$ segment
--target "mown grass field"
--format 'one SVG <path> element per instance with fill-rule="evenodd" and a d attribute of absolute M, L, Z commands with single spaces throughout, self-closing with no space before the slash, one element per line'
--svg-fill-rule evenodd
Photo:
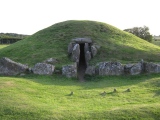
<path fill-rule="evenodd" d="M 158 120 L 160 117 L 160 74 L 151 74 L 153 75 L 131 76 L 110 76 L 104 77 L 100 76 L 94 77 L 86 77 L 86 82 L 80 82 L 75 79 L 71 79 L 58 75 L 48 76 L 28 75 L 21 77 L 6 77 L 0 76 L 0 119 L 3 120 L 39 120 L 64 119 L 68 120 L 70 119 L 74 120 L 81 119 L 87 119 L 94 120 L 92 119 L 105 120 L 125 120 L 131 119 L 138 120 L 142 119 L 151 120 Z M 114 88 L 118 91 L 113 93 Z M 130 88 L 131 92 L 125 91 Z M 71 91 L 73 91 L 73 95 L 70 95 Z M 105 90 L 106 94 L 103 94 Z"/>

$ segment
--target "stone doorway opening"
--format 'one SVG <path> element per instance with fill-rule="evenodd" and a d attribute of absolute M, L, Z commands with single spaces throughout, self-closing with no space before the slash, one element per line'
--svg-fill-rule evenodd
<path fill-rule="evenodd" d="M 85 47 L 84 49 L 85 43 L 81 43 L 80 45 L 79 43 L 80 48 L 80 52 L 79 61 L 78 68 L 77 73 L 78 71 L 78 77 L 80 81 L 84 81 L 84 77 L 87 66 L 86 64 L 85 53 Z"/>
<path fill-rule="evenodd" d="M 84 77 L 85 73 L 88 69 L 89 65 L 89 61 L 97 54 L 97 48 L 101 48 L 95 43 L 94 44 L 90 38 L 74 38 L 76 39 L 71 39 L 73 40 L 69 43 L 68 48 L 68 54 L 71 58 L 71 60 L 77 64 L 74 65 L 70 67 L 73 69 L 67 70 L 70 72 L 67 74 L 72 74 L 69 76 L 74 76 L 79 78 L 80 81 L 84 81 Z M 76 65 L 76 67 L 72 67 L 74 66 Z"/>

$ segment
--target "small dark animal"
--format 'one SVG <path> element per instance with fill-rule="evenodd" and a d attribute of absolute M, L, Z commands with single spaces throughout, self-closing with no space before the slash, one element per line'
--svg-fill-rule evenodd
<path fill-rule="evenodd" d="M 99 95 L 105 96 L 107 94 L 104 90 L 104 92 Z"/>
<path fill-rule="evenodd" d="M 116 91 L 115 87 L 113 92 L 117 92 L 117 89 Z"/>
<path fill-rule="evenodd" d="M 72 92 L 68 95 L 71 96 L 73 95 L 73 91 L 70 91 Z"/>
<path fill-rule="evenodd" d="M 125 91 L 127 92 L 131 92 L 131 90 L 129 88 Z"/>

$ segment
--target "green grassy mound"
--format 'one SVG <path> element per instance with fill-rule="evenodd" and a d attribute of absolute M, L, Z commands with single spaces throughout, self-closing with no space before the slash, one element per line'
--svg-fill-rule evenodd
<path fill-rule="evenodd" d="M 153 75 L 130 76 L 112 76 L 104 77 L 100 76 L 94 77 L 89 77 L 87 82 L 79 82 L 75 79 L 70 79 L 60 76 L 56 75 L 52 76 L 47 76 L 29 75 L 22 77 L 0 77 L 0 119 L 3 120 L 50 120 L 54 119 L 61 120 L 65 119 L 67 120 L 88 119 L 92 120 L 96 119 L 101 120 L 127 120 L 131 119 L 138 120 L 142 119 L 151 120 L 158 120 L 160 117 L 160 75 L 158 74 L 151 74 Z M 114 88 L 116 88 L 117 92 L 113 92 Z M 125 91 L 130 88 L 131 92 Z M 71 91 L 73 91 L 73 95 L 70 95 Z M 104 91 L 106 92 L 104 95 Z"/>
<path fill-rule="evenodd" d="M 159 61 L 160 57 L 159 52 L 160 54 L 160 47 L 152 44 L 133 35 L 129 33 L 120 30 L 110 25 L 104 23 L 92 21 L 78 21 L 70 20 L 72 21 L 67 21 L 55 24 L 34 34 L 27 38 L 0 50 L 0 57 L 8 57 L 13 60 L 19 62 L 26 64 L 31 65 L 31 66 L 38 62 L 41 62 L 46 59 L 51 57 L 56 58 L 57 58 L 59 62 L 57 66 L 59 66 L 71 63 L 67 53 L 67 49 L 68 45 L 71 40 L 71 39 L 79 37 L 89 37 L 96 43 L 101 46 L 95 58 L 90 61 L 91 65 L 101 61 L 107 61 L 111 60 L 125 62 L 132 61 L 130 62 L 135 62 L 140 60 L 143 59 L 146 61 L 151 61 L 155 62 Z"/>

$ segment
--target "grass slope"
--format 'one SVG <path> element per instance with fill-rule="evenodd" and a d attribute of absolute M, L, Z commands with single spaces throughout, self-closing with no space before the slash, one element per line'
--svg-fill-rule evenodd
<path fill-rule="evenodd" d="M 160 54 L 160 47 L 147 42 L 129 33 L 120 30 L 110 25 L 104 23 L 92 21 L 78 21 L 70 20 L 72 21 L 67 21 L 55 24 L 45 29 L 41 30 L 40 31 L 25 39 L 0 50 L 0 57 L 8 57 L 14 60 L 15 61 L 27 64 L 32 66 L 33 65 L 38 62 L 40 62 L 48 58 L 52 57 L 56 58 L 60 61 L 59 62 L 57 66 L 59 66 L 71 63 L 70 59 L 68 58 L 67 51 L 67 47 L 71 39 L 79 37 L 89 37 L 101 47 L 98 52 L 98 53 L 95 58 L 91 60 L 91 64 L 94 64 L 101 61 L 113 60 L 117 61 L 126 62 L 130 61 L 135 62 L 140 60 L 143 59 L 146 61 L 151 61 L 155 62 L 159 61 L 160 57 L 159 52 Z"/>
<path fill-rule="evenodd" d="M 64 119 L 68 120 L 70 119 L 74 120 L 81 119 L 87 119 L 94 120 L 92 119 L 107 120 L 105 119 L 114 120 L 125 120 L 132 119 L 136 120 L 145 119 L 149 120 L 152 119 L 158 120 L 160 117 L 160 103 L 159 105 L 160 97 L 160 74 L 151 74 L 153 75 L 131 76 L 112 76 L 104 77 L 100 76 L 94 77 L 89 77 L 87 82 L 79 82 L 74 79 L 68 79 L 64 77 L 56 75 L 54 76 L 44 76 L 28 75 L 24 77 L 0 77 L 0 94 L 1 92 L 0 101 L 0 120 L 8 120 L 12 119 L 21 120 L 40 120 L 44 119 L 48 120 L 55 119 Z M 132 92 L 125 92 L 129 87 Z M 117 91 L 116 93 L 112 92 L 115 87 Z M 103 91 L 106 91 L 106 95 L 102 95 Z M 72 90 L 74 93 L 73 95 L 69 95 Z"/>
<path fill-rule="evenodd" d="M 0 49 L 4 48 L 10 45 L 5 44 L 7 45 L 0 45 Z"/>

